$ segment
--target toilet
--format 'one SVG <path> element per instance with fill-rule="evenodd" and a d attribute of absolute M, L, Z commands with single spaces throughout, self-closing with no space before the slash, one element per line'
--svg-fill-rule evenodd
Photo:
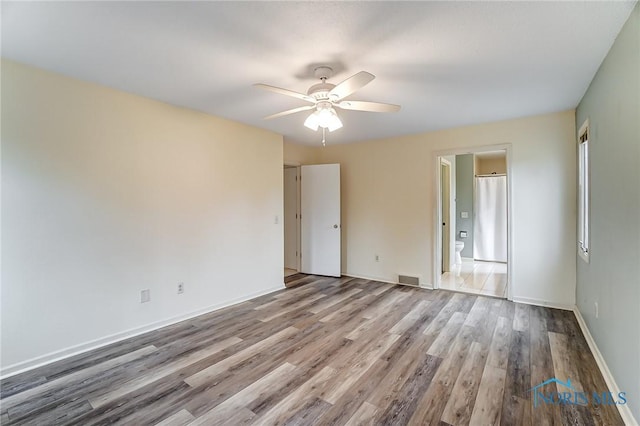
<path fill-rule="evenodd" d="M 464 246 L 464 242 L 458 241 L 456 241 L 455 246 L 455 263 L 458 264 L 462 264 L 461 251 L 463 250 Z"/>

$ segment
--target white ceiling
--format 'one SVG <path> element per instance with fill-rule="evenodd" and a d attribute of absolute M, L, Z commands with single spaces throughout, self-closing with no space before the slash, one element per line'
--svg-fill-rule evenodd
<path fill-rule="evenodd" d="M 170 2 L 2 2 L 2 56 L 14 60 L 180 106 L 184 106 L 278 132 L 291 141 L 318 145 L 321 135 L 302 126 L 307 112 L 265 122 L 261 117 L 306 103 L 252 87 L 259 82 L 303 92 L 317 81 L 312 78 L 313 64 L 329 64 L 338 70 L 334 84 L 363 69 L 376 75 L 377 79 L 347 99 L 385 102 L 403 105 L 400 112 L 392 114 L 339 111 L 345 127 L 327 135 L 327 143 L 342 143 L 415 133 L 575 108 L 636 2 L 192 2 Z"/>

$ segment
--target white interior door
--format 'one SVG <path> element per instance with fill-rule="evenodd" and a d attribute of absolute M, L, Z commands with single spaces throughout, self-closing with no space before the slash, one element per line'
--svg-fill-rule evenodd
<path fill-rule="evenodd" d="M 340 212 L 340 164 L 327 164 L 325 165 L 301 166 L 301 243 L 302 249 L 301 272 L 312 274 L 339 277 L 341 273 L 341 235 Z"/>

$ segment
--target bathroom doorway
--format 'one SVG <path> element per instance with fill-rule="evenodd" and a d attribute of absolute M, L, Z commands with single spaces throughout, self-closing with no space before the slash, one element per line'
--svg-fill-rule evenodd
<path fill-rule="evenodd" d="M 436 157 L 438 166 L 437 181 L 437 209 L 435 261 L 434 288 L 505 298 L 510 298 L 510 226 L 509 145 L 438 153 Z"/>

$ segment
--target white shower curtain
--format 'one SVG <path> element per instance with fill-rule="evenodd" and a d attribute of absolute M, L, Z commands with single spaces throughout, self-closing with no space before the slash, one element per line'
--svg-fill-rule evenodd
<path fill-rule="evenodd" d="M 474 258 L 477 260 L 503 262 L 507 262 L 507 193 L 506 176 L 492 176 L 488 177 L 476 177 L 476 193 L 474 235 Z"/>

